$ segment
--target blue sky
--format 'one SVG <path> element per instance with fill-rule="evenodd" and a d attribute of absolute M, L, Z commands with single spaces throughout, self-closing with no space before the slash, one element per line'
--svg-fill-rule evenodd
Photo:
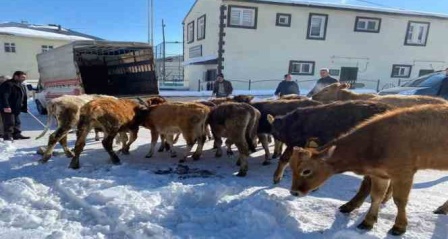
<path fill-rule="evenodd" d="M 1 4 L 0 22 L 25 20 L 31 23 L 42 24 L 60 24 L 64 27 L 110 40 L 129 41 L 141 41 L 146 42 L 148 38 L 147 5 L 147 0 L 38 0 L 0 0 Z M 182 41 L 182 27 L 181 22 L 195 0 L 154 0 L 155 16 L 155 27 L 154 32 L 156 45 L 162 41 L 161 26 L 161 20 L 165 19 L 166 41 Z M 328 0 L 324 0 L 321 2 L 336 2 L 344 4 L 350 4 L 370 6 L 375 6 L 365 2 L 371 2 L 390 7 L 422 11 L 434 12 L 448 14 L 448 0 L 442 0 Z"/>

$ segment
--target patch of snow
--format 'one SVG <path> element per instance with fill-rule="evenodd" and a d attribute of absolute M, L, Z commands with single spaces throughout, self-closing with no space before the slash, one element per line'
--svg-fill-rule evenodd
<path fill-rule="evenodd" d="M 30 37 L 41 38 L 51 39 L 58 40 L 67 40 L 71 41 L 80 40 L 94 40 L 89 38 L 77 36 L 67 35 L 54 33 L 24 28 L 16 27 L 0 27 L 0 33 L 4 33 L 11 34 L 18 36 Z"/>
<path fill-rule="evenodd" d="M 86 238 L 90 239 L 105 238 L 269 238 L 303 238 L 318 239 L 323 238 L 350 239 L 395 238 L 386 234 L 395 221 L 396 208 L 392 200 L 382 206 L 377 223 L 372 231 L 366 232 L 357 231 L 356 227 L 362 220 L 370 204 L 368 200 L 358 209 L 348 215 L 339 213 L 337 208 L 351 198 L 357 190 L 361 181 L 360 177 L 350 173 L 335 176 L 317 191 L 306 197 L 297 198 L 290 195 L 291 173 L 287 168 L 283 181 L 278 185 L 272 185 L 272 176 L 276 166 L 276 161 L 270 166 L 261 166 L 264 157 L 260 147 L 250 156 L 248 176 L 240 179 L 232 174 L 238 170 L 234 158 L 215 158 L 211 140 L 206 143 L 203 155 L 199 161 L 188 159 L 185 165 L 193 172 L 206 169 L 211 174 L 204 178 L 199 174 L 183 174 L 171 169 L 176 168 L 178 159 L 170 157 L 168 152 L 157 153 L 150 160 L 144 157 L 149 149 L 150 131 L 142 129 L 137 140 L 133 145 L 129 156 L 120 155 L 123 164 L 119 166 L 112 165 L 100 142 L 93 141 L 93 132 L 89 135 L 86 147 L 80 159 L 81 169 L 77 170 L 67 169 L 70 160 L 63 155 L 55 156 L 47 163 L 43 165 L 36 163 L 40 156 L 35 154 L 38 147 L 45 145 L 48 135 L 38 140 L 22 140 L 13 142 L 17 150 L 9 152 L 0 151 L 0 238 L 40 238 L 69 239 Z M 448 217 L 433 214 L 432 210 L 444 203 L 447 198 L 446 190 L 448 179 L 445 172 L 426 170 L 417 173 L 407 209 L 409 225 L 407 233 L 401 238 L 448 238 Z M 23 113 L 22 120 L 25 135 L 36 137 L 43 128 L 28 115 Z M 182 138 L 174 148 L 179 151 L 184 150 L 186 142 Z M 74 146 L 75 134 L 68 134 L 69 146 Z M 36 113 L 35 107 L 30 99 L 31 112 Z M 38 116 L 44 123 L 46 116 Z M 56 150 L 61 151 L 58 145 Z"/>

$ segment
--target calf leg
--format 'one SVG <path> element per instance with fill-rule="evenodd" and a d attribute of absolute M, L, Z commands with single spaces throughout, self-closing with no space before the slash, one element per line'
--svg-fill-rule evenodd
<path fill-rule="evenodd" d="M 100 133 L 99 129 L 94 128 L 96 129 L 94 129 L 95 133 L 95 141 L 99 141 L 100 140 L 99 131 Z"/>
<path fill-rule="evenodd" d="M 51 134 L 49 138 L 46 150 L 43 155 L 42 159 L 38 160 L 40 161 L 38 162 L 45 163 L 51 158 L 52 154 L 57 142 L 61 140 L 64 136 L 66 136 L 68 132 L 71 129 L 68 127 L 59 127 L 56 131 Z"/>
<path fill-rule="evenodd" d="M 170 134 L 167 134 L 166 136 L 165 134 L 166 144 L 170 146 L 169 147 L 170 155 L 172 158 L 177 157 L 177 153 L 174 148 L 173 146 L 174 142 L 174 135 Z"/>
<path fill-rule="evenodd" d="M 78 127 L 78 129 L 76 133 L 77 135 L 77 139 L 75 145 L 74 152 L 75 156 L 72 159 L 70 163 L 69 168 L 75 169 L 79 169 L 80 167 L 79 161 L 79 157 L 84 148 L 84 147 L 86 143 L 85 141 L 90 130 L 90 128 L 83 126 L 85 127 Z"/>
<path fill-rule="evenodd" d="M 185 140 L 186 138 L 186 143 L 187 143 L 185 151 L 182 157 L 179 161 L 180 163 L 184 163 L 191 152 L 191 150 L 195 142 L 195 140 L 192 136 L 188 136 L 184 134 Z"/>
<path fill-rule="evenodd" d="M 166 139 L 164 134 L 162 134 L 160 135 L 160 139 L 161 141 L 160 146 L 158 150 L 158 152 L 162 152 L 164 151 L 166 147 L 165 148 L 166 144 Z"/>
<path fill-rule="evenodd" d="M 371 230 L 372 229 L 374 224 L 376 223 L 381 202 L 383 199 L 387 190 L 389 184 L 389 180 L 387 179 L 383 179 L 375 177 L 371 177 L 371 204 L 370 208 L 362 223 L 358 225 L 359 230 L 360 229 L 367 230 Z"/>
<path fill-rule="evenodd" d="M 130 137 L 128 142 L 126 143 L 127 140 L 122 142 L 123 144 L 121 151 L 123 154 L 128 155 L 131 153 L 129 152 L 131 144 L 137 139 L 137 137 L 139 129 L 137 128 L 138 129 L 131 130 L 130 133 Z M 120 135 L 121 138 L 124 137 L 123 134 L 126 135 L 126 139 L 127 138 L 127 134 L 125 132 L 121 132 Z"/>
<path fill-rule="evenodd" d="M 106 137 L 102 140 L 102 144 L 107 153 L 108 153 L 113 164 L 117 165 L 121 164 L 120 161 L 120 160 L 116 154 L 113 150 L 113 141 L 115 137 L 117 134 L 117 132 L 109 132 Z"/>
<path fill-rule="evenodd" d="M 247 157 L 248 158 L 250 154 L 248 145 L 244 138 L 240 138 L 236 140 L 235 139 L 235 144 L 238 149 L 239 153 L 240 169 L 237 175 L 237 176 L 242 177 L 243 177 L 247 175 L 248 167 Z"/>
<path fill-rule="evenodd" d="M 198 140 L 196 141 L 198 141 L 198 145 L 195 152 L 192 157 L 195 161 L 200 159 L 200 155 L 201 156 L 203 151 L 203 147 L 205 143 L 207 137 L 204 133 L 204 135 L 200 136 Z"/>
<path fill-rule="evenodd" d="M 220 158 L 218 157 L 222 157 L 222 149 L 221 147 L 222 143 L 222 139 L 221 137 L 214 134 L 213 137 L 214 135 L 214 145 L 216 146 L 216 150 L 215 157 Z"/>
<path fill-rule="evenodd" d="M 230 139 L 226 139 L 225 143 L 226 147 L 226 150 L 227 156 L 233 156 L 234 154 L 231 148 L 231 147 L 233 143 Z"/>
<path fill-rule="evenodd" d="M 283 176 L 285 168 L 287 167 L 289 163 L 289 159 L 291 156 L 293 151 L 293 147 L 289 147 L 289 145 L 285 150 L 285 151 L 280 158 L 278 164 L 277 168 L 274 174 L 274 184 L 278 184 L 281 180 Z"/>
<path fill-rule="evenodd" d="M 278 157 L 282 154 L 282 149 L 283 143 L 277 140 L 274 140 L 274 153 L 272 157 L 274 159 Z"/>
<path fill-rule="evenodd" d="M 59 141 L 59 142 L 63 148 L 64 152 L 68 158 L 72 158 L 74 155 L 74 154 L 70 148 L 68 147 L 67 140 L 67 134 L 65 134 Z"/>
<path fill-rule="evenodd" d="M 369 176 L 365 176 L 357 193 L 350 201 L 343 205 L 339 207 L 339 211 L 343 213 L 349 213 L 353 211 L 354 209 L 359 208 L 370 193 L 371 189 L 371 180 Z"/>
<path fill-rule="evenodd" d="M 397 216 L 394 225 L 390 231 L 390 234 L 395 235 L 401 235 L 406 232 L 406 228 L 408 223 L 406 213 L 406 207 L 408 200 L 409 194 L 412 186 L 413 180 L 413 174 L 405 178 L 395 179 L 396 178 L 391 179 L 393 191 L 393 200 L 397 207 Z"/>
<path fill-rule="evenodd" d="M 258 134 L 258 137 L 261 142 L 263 148 L 265 152 L 265 161 L 261 164 L 264 165 L 269 165 L 271 162 L 269 147 L 268 139 L 268 135 L 266 134 Z"/>
<path fill-rule="evenodd" d="M 154 149 L 157 142 L 157 140 L 159 136 L 158 132 L 154 129 L 151 129 L 151 142 L 150 149 L 148 153 L 145 157 L 147 158 L 151 158 L 152 157 L 154 153 Z"/>

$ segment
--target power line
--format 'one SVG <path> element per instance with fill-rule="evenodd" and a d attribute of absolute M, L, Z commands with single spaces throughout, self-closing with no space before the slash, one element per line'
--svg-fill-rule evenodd
<path fill-rule="evenodd" d="M 395 8 L 397 7 L 393 7 L 386 5 L 385 5 L 378 3 L 366 0 L 354 0 L 356 1 L 369 4 L 376 6 L 390 8 Z"/>

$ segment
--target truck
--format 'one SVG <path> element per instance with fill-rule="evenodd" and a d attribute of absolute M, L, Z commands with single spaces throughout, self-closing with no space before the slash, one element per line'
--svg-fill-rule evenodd
<path fill-rule="evenodd" d="M 34 99 L 38 110 L 40 114 L 46 114 L 47 101 L 63 95 L 100 94 L 115 96 L 121 98 L 140 97 L 144 98 L 159 94 L 158 84 L 155 72 L 153 48 L 148 43 L 128 42 L 100 41 L 75 41 L 49 51 L 38 54 L 37 57 L 38 69 L 40 76 L 37 86 L 35 89 Z"/>

